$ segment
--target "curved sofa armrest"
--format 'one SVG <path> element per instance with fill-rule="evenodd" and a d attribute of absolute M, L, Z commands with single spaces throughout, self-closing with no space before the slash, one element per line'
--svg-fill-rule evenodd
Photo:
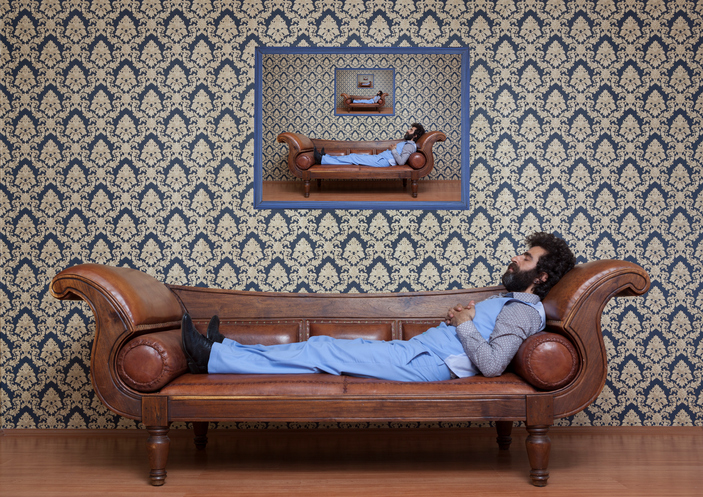
<path fill-rule="evenodd" d="M 149 275 L 139 270 L 93 264 L 82 264 L 62 271 L 53 278 L 50 288 L 53 296 L 61 300 L 81 298 L 91 304 L 84 292 L 87 287 L 99 292 L 116 310 L 130 331 L 148 330 L 180 323 L 183 313 L 180 303 L 173 292 L 165 285 Z"/>
<path fill-rule="evenodd" d="M 277 135 L 277 142 L 282 143 L 287 143 L 290 150 L 299 153 L 313 150 L 314 148 L 312 141 L 305 135 L 289 132 L 285 132 Z"/>
<path fill-rule="evenodd" d="M 177 297 L 167 286 L 145 273 L 137 270 L 92 264 L 83 264 L 66 269 L 54 277 L 50 286 L 51 294 L 58 299 L 67 300 L 82 299 L 88 303 L 95 316 L 96 331 L 91 354 L 91 378 L 96 391 L 101 400 L 116 413 L 134 419 L 141 419 L 141 398 L 120 380 L 116 370 L 116 357 L 122 346 L 129 340 L 137 336 L 152 332 L 159 332 L 180 327 L 183 309 Z"/>
<path fill-rule="evenodd" d="M 428 131 L 421 136 L 417 143 L 417 150 L 416 154 L 422 153 L 426 159 L 425 161 L 417 160 L 409 160 L 408 163 L 414 169 L 423 169 L 423 176 L 429 173 L 434 166 L 434 162 L 433 147 L 436 142 L 442 142 L 446 140 L 446 135 L 440 131 Z"/>
<path fill-rule="evenodd" d="M 288 162 L 289 170 L 298 177 L 302 176 L 300 171 L 309 169 L 315 163 L 314 156 L 314 146 L 309 137 L 298 133 L 284 132 L 277 136 L 278 143 L 286 143 L 289 149 Z"/>
<path fill-rule="evenodd" d="M 424 133 L 417 142 L 417 149 L 422 151 L 431 153 L 433 145 L 437 142 L 442 142 L 446 140 L 446 136 L 443 132 L 439 131 L 429 131 Z"/>
<path fill-rule="evenodd" d="M 550 291 L 543 301 L 547 319 L 547 330 L 567 337 L 574 345 L 579 355 L 581 366 L 574 380 L 566 388 L 554 393 L 554 413 L 556 417 L 570 416 L 584 409 L 598 396 L 604 387 L 607 375 L 607 357 L 601 329 L 601 316 L 606 305 L 611 298 L 623 296 L 639 296 L 647 292 L 650 286 L 650 280 L 646 271 L 637 264 L 620 260 L 601 260 L 578 265 L 563 277 Z"/>
<path fill-rule="evenodd" d="M 620 260 L 599 260 L 577 265 L 556 284 L 545 298 L 543 302 L 548 320 L 565 320 L 574 313 L 578 305 L 587 298 L 595 290 L 613 280 L 617 282 L 617 291 L 611 296 L 641 296 L 649 290 L 650 280 L 646 271 L 637 264 Z M 602 303 L 603 307 L 607 300 Z"/>

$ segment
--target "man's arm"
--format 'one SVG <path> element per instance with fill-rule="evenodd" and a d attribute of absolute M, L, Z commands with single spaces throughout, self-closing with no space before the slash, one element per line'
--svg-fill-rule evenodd
<path fill-rule="evenodd" d="M 403 148 L 400 155 L 395 149 L 396 148 L 391 149 L 394 159 L 397 165 L 404 165 L 408 159 L 411 154 L 416 150 L 410 143 L 406 143 Z"/>
<path fill-rule="evenodd" d="M 457 335 L 468 357 L 484 376 L 488 377 L 499 376 L 507 367 L 525 339 L 540 329 L 541 325 L 541 318 L 538 311 L 531 307 L 520 303 L 511 303 L 506 305 L 497 317 L 494 329 L 487 342 L 476 328 L 472 320 L 467 320 L 457 325 Z"/>

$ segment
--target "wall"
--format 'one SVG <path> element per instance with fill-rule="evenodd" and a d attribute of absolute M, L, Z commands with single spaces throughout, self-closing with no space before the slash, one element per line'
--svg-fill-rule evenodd
<path fill-rule="evenodd" d="M 95 397 L 89 381 L 89 352 L 95 322 L 85 304 L 54 301 L 47 286 L 59 269 L 85 261 L 140 268 L 167 282 L 257 290 L 355 292 L 439 289 L 495 284 L 512 253 L 522 250 L 523 235 L 538 229 L 558 232 L 569 240 L 581 261 L 619 257 L 640 263 L 652 274 L 652 289 L 645 298 L 614 301 L 605 310 L 602 323 L 611 366 L 605 390 L 590 408 L 560 424 L 593 425 L 702 425 L 702 276 L 703 180 L 701 2 L 625 1 L 474 1 L 367 3 L 355 0 L 331 4 L 300 0 L 276 3 L 253 0 L 223 4 L 206 0 L 175 2 L 42 1 L 0 2 L 1 116 L 6 134 L 0 138 L 1 177 L 0 380 L 2 428 L 126 427 L 135 425 L 108 412 Z M 254 48 L 260 46 L 469 46 L 471 53 L 471 208 L 467 211 L 253 211 Z M 431 113 L 429 93 L 421 109 Z"/>
<path fill-rule="evenodd" d="M 461 54 L 418 54 L 267 54 L 262 57 L 262 137 L 262 177 L 264 181 L 295 180 L 296 176 L 288 169 L 288 146 L 275 141 L 279 133 L 291 131 L 320 139 L 371 141 L 402 138 L 409 125 L 420 120 L 426 130 L 442 130 L 447 136 L 447 140 L 432 147 L 436 162 L 433 171 L 425 178 L 432 180 L 457 180 L 461 178 L 461 70 Z M 372 95 L 379 90 L 364 90 L 356 88 L 357 71 L 336 71 L 349 74 L 345 79 L 350 82 L 341 89 L 339 79 L 335 96 L 335 67 L 395 67 L 396 98 L 394 115 L 370 116 L 335 116 L 335 101 L 341 92 L 353 95 Z M 365 70 L 364 73 L 375 73 L 376 88 L 390 93 L 389 102 L 393 104 L 393 72 L 388 70 L 380 71 Z"/>

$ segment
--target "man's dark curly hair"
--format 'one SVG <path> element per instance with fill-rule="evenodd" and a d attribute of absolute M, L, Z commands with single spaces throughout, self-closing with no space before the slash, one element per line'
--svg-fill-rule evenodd
<path fill-rule="evenodd" d="M 425 129 L 424 128 L 421 124 L 417 123 L 413 123 L 410 127 L 412 128 L 416 128 L 413 138 L 414 141 L 417 142 L 421 136 L 425 133 Z"/>
<path fill-rule="evenodd" d="M 538 274 L 545 273 L 549 276 L 545 282 L 535 285 L 533 291 L 542 301 L 549 291 L 563 276 L 575 266 L 575 257 L 565 241 L 552 234 L 543 232 L 537 232 L 527 237 L 526 242 L 530 249 L 536 246 L 543 248 L 549 253 L 540 257 L 535 268 Z"/>

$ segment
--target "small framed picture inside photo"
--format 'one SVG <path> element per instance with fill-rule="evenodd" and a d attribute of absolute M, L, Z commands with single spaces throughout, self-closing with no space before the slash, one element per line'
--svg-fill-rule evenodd
<path fill-rule="evenodd" d="M 357 74 L 357 88 L 374 89 L 374 74 Z"/>

